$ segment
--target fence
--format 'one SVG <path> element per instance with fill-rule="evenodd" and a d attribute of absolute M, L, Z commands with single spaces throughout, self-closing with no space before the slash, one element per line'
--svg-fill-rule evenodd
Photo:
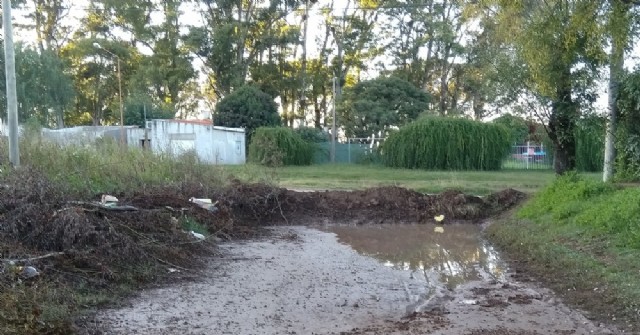
<path fill-rule="evenodd" d="M 553 160 L 552 155 L 543 144 L 528 143 L 525 145 L 519 145 L 513 146 L 510 154 L 505 159 L 503 163 L 503 169 L 542 170 L 553 169 Z M 349 138 L 346 143 L 336 143 L 336 155 L 335 162 L 344 164 L 369 163 L 380 163 L 376 150 L 384 139 L 382 138 Z M 316 153 L 314 159 L 314 164 L 325 164 L 330 162 L 331 141 L 317 144 L 319 148 Z"/>
<path fill-rule="evenodd" d="M 507 157 L 503 163 L 503 169 L 515 169 L 538 170 L 552 169 L 553 165 L 553 160 L 552 156 L 544 146 L 543 144 L 528 143 L 525 145 L 517 145 L 512 147 L 511 154 Z"/>
<path fill-rule="evenodd" d="M 377 149 L 384 139 L 382 138 L 349 138 L 346 143 L 336 143 L 335 163 L 342 163 L 353 164 L 360 163 L 378 163 L 378 157 L 375 151 Z M 316 153 L 314 159 L 314 164 L 323 164 L 331 162 L 330 158 L 331 146 L 331 142 L 318 143 L 319 148 Z"/>

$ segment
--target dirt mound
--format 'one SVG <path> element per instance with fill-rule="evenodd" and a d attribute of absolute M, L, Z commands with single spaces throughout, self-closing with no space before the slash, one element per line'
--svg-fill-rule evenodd
<path fill-rule="evenodd" d="M 480 221 L 512 207 L 519 203 L 524 197 L 523 193 L 513 190 L 502 191 L 491 195 L 485 199 L 455 191 L 447 191 L 437 195 L 427 195 L 399 187 L 382 187 L 353 191 L 298 192 L 261 184 L 235 186 L 221 195 L 225 205 L 229 207 L 235 219 L 254 224 L 276 224 L 296 222 L 298 224 L 307 224 L 320 221 L 368 223 L 435 222 L 434 217 L 444 215 L 444 223 L 455 220 Z"/>

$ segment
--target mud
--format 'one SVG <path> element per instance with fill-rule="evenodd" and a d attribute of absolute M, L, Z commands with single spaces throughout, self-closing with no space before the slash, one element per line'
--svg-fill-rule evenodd
<path fill-rule="evenodd" d="M 530 282 L 521 282 L 515 279 L 496 252 L 481 241 L 478 227 L 446 225 L 443 233 L 436 233 L 432 225 L 417 226 L 371 227 L 325 227 L 326 232 L 303 227 L 273 227 L 273 238 L 244 242 L 222 243 L 223 257 L 212 260 L 202 280 L 177 286 L 144 292 L 126 308 L 102 311 L 98 318 L 108 334 L 317 334 L 527 334 L 618 334 L 615 330 L 595 325 L 578 312 L 565 307 L 553 293 Z"/>

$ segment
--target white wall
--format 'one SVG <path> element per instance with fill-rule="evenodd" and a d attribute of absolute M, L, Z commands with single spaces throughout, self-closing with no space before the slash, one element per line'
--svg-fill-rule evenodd
<path fill-rule="evenodd" d="M 178 155 L 192 149 L 202 161 L 212 164 L 243 164 L 246 162 L 245 141 L 245 134 L 244 129 L 218 127 L 211 125 L 200 124 L 187 122 L 182 122 L 178 120 L 153 120 L 148 122 L 148 131 L 151 142 L 151 147 L 154 152 L 168 152 L 175 155 Z"/>

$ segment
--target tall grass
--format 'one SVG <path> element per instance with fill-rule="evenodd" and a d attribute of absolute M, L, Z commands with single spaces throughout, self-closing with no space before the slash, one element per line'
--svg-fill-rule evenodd
<path fill-rule="evenodd" d="M 283 127 L 262 127 L 257 129 L 252 137 L 251 143 L 249 147 L 249 161 L 260 164 L 269 166 L 286 165 L 311 165 L 316 148 L 314 144 L 306 141 L 298 134 L 289 128 Z"/>
<path fill-rule="evenodd" d="M 428 169 L 433 170 L 499 170 L 505 157 L 510 149 L 511 134 L 504 126 L 484 123 L 462 119 L 428 117 L 410 124 L 389 136 L 382 147 L 384 164 L 391 167 Z"/>
<path fill-rule="evenodd" d="M 198 183 L 208 185 L 223 185 L 227 178 L 224 169 L 201 162 L 193 152 L 177 157 L 162 153 L 158 154 L 139 148 L 126 148 L 112 141 L 106 141 L 99 144 L 75 145 L 64 146 L 44 140 L 36 136 L 28 136 L 20 140 L 21 165 L 40 171 L 52 181 L 81 196 L 92 195 L 99 193 L 116 193 L 143 189 L 153 186 L 169 185 L 187 183 Z M 0 140 L 0 147 L 1 152 L 8 152 L 7 140 Z M 7 165 L 2 170 L 6 173 L 11 170 Z"/>

